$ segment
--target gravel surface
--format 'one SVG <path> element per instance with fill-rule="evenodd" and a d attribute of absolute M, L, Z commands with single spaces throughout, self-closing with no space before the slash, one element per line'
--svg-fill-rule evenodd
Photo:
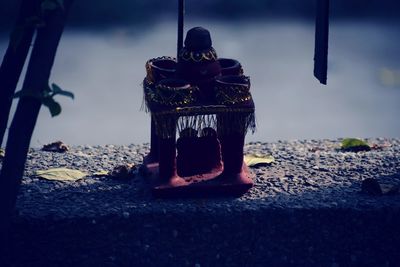
<path fill-rule="evenodd" d="M 391 146 L 379 150 L 357 153 L 345 153 L 337 151 L 340 146 L 340 141 L 285 141 L 274 143 L 265 143 L 259 142 L 246 144 L 245 153 L 262 153 L 275 156 L 276 162 L 269 166 L 251 169 L 255 175 L 255 186 L 249 193 L 238 199 L 224 199 L 202 200 L 208 204 L 204 207 L 213 211 L 229 208 L 241 210 L 265 208 L 342 208 L 358 209 L 392 207 L 400 207 L 400 196 L 376 198 L 360 194 L 362 180 L 368 178 L 376 178 L 383 183 L 400 183 L 400 140 L 372 139 L 368 143 Z M 97 177 L 89 176 L 77 182 L 60 182 L 44 180 L 34 176 L 35 171 L 59 167 L 76 169 L 92 174 L 101 170 L 111 171 L 115 166 L 127 163 L 141 164 L 142 159 L 148 150 L 148 145 L 117 146 L 110 145 L 106 146 L 73 146 L 67 154 L 44 152 L 33 148 L 29 154 L 26 171 L 18 201 L 18 209 L 21 216 L 34 216 L 75 217 L 102 216 L 110 214 L 129 212 L 148 212 L 175 209 L 194 210 L 198 209 L 199 200 L 157 200 L 152 198 L 145 178 L 138 176 L 127 182 L 116 181 L 106 177 Z"/>
<path fill-rule="evenodd" d="M 245 195 L 240 198 L 190 199 L 161 200 L 152 198 L 148 181 L 139 175 L 125 182 L 90 175 L 76 182 L 62 182 L 43 180 L 34 175 L 34 171 L 58 167 L 77 169 L 92 174 L 101 170 L 111 171 L 115 166 L 127 163 L 141 164 L 142 158 L 148 151 L 148 145 L 106 146 L 74 146 L 66 153 L 43 152 L 37 149 L 30 150 L 25 174 L 18 199 L 12 258 L 16 266 L 33 266 L 45 264 L 51 266 L 197 266 L 400 266 L 400 259 L 397 250 L 400 245 L 400 195 L 384 196 L 371 196 L 360 193 L 362 180 L 375 177 L 382 184 L 400 184 L 400 139 L 380 139 L 368 139 L 368 144 L 375 144 L 381 147 L 372 151 L 355 153 L 339 151 L 341 140 L 280 141 L 273 143 L 253 142 L 245 146 L 245 153 L 262 153 L 274 156 L 276 160 L 272 165 L 251 169 L 255 176 L 255 186 Z M 25 257 L 20 256 L 22 250 Z"/>

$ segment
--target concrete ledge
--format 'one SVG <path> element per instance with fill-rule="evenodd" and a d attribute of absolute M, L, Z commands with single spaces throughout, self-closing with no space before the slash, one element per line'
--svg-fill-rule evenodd
<path fill-rule="evenodd" d="M 245 151 L 272 154 L 277 161 L 270 166 L 252 169 L 256 176 L 256 186 L 246 195 L 238 199 L 226 199 L 156 200 L 151 197 L 145 178 L 138 176 L 127 182 L 114 181 L 106 177 L 88 177 L 78 182 L 71 183 L 46 181 L 33 176 L 34 170 L 54 167 L 65 167 L 79 169 L 92 173 L 101 169 L 108 170 L 119 164 L 129 162 L 139 164 L 147 149 L 145 145 L 91 147 L 77 146 L 65 155 L 32 150 L 18 201 L 18 214 L 15 219 L 12 245 L 10 255 L 14 266 L 357 266 L 398 266 L 400 262 L 400 195 L 376 197 L 360 194 L 361 181 L 366 178 L 376 178 L 382 183 L 400 183 L 400 139 L 372 139 L 368 142 L 386 146 L 378 150 L 358 153 L 344 153 L 336 150 L 340 145 L 340 140 L 322 140 L 248 144 Z"/>

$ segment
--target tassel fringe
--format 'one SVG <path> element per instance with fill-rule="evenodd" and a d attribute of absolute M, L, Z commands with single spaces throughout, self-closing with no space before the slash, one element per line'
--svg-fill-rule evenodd
<path fill-rule="evenodd" d="M 196 130 L 198 132 L 205 128 L 211 128 L 217 131 L 219 135 L 228 135 L 232 133 L 246 134 L 250 130 L 253 134 L 256 129 L 256 121 L 254 112 L 250 113 L 235 113 L 213 114 L 207 114 L 188 116 L 180 116 L 169 114 L 153 114 L 152 117 L 155 123 L 157 135 L 164 139 L 167 138 L 175 138 L 176 132 L 180 132 L 188 128 Z"/>

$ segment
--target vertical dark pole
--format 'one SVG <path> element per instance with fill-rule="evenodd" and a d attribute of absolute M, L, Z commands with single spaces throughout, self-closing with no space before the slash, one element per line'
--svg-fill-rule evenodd
<path fill-rule="evenodd" d="M 321 83 L 326 85 L 327 83 L 328 56 L 329 27 L 329 0 L 317 0 L 316 26 L 315 35 L 314 73 L 314 75 Z"/>
<path fill-rule="evenodd" d="M 18 36 L 21 38 L 11 38 L 6 52 L 0 67 L 0 148 L 3 143 L 3 139 L 6 131 L 10 110 L 12 103 L 12 97 L 15 92 L 22 70 L 29 52 L 33 36 L 35 30 L 33 26 L 28 27 L 24 27 L 26 23 L 27 18 L 32 17 L 34 14 L 39 2 L 31 0 L 23 0 L 21 4 L 19 17 L 18 18 L 14 30 L 14 36 Z"/>
<path fill-rule="evenodd" d="M 7 248 L 9 235 L 9 228 L 11 224 L 18 193 L 23 175 L 31 138 L 42 103 L 38 98 L 27 96 L 19 100 L 10 128 L 6 148 L 6 154 L 2 164 L 0 176 L 0 266 L 9 266 L 3 264 L 2 258 L 8 255 L 5 250 Z M 73 0 L 64 0 L 64 9 L 58 8 L 49 12 L 44 17 L 46 25 L 38 29 L 37 34 L 30 58 L 22 89 L 22 91 L 28 92 L 34 95 L 38 94 L 42 95 L 48 84 L 49 79 L 62 33 L 63 33 L 66 17 Z"/>
<path fill-rule="evenodd" d="M 177 0 L 179 1 L 178 14 L 178 33 L 177 52 L 177 59 L 179 56 L 180 50 L 182 49 L 183 45 L 184 24 L 185 5 L 185 0 Z"/>

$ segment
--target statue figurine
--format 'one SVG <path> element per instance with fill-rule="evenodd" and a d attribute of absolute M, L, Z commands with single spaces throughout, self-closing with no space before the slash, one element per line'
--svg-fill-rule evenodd
<path fill-rule="evenodd" d="M 147 107 L 151 114 L 152 122 L 152 137 L 150 153 L 143 164 L 157 175 L 153 191 L 155 196 L 166 197 L 175 197 L 203 195 L 240 195 L 246 192 L 253 184 L 248 169 L 243 163 L 243 149 L 245 137 L 248 129 L 255 130 L 254 105 L 250 91 L 250 78 L 243 75 L 242 65 L 237 60 L 224 58 L 219 59 L 213 46 L 209 31 L 201 27 L 195 27 L 187 32 L 185 44 L 181 49 L 177 60 L 167 57 L 156 58 L 148 61 L 146 65 L 147 75 L 144 81 L 144 94 Z M 176 131 L 179 131 L 179 138 L 176 142 Z"/>
<path fill-rule="evenodd" d="M 179 0 L 178 11 L 178 58 L 162 57 L 149 60 L 146 64 L 147 75 L 143 82 L 144 98 L 147 109 L 151 114 L 151 135 L 150 152 L 144 159 L 144 168 L 154 175 L 153 193 L 157 197 L 189 197 L 209 195 L 230 195 L 237 196 L 246 192 L 253 184 L 249 171 L 243 161 L 243 149 L 246 132 L 255 130 L 255 107 L 250 91 L 250 80 L 244 73 L 242 66 L 237 60 L 226 58 L 218 58 L 208 30 L 198 27 L 189 30 L 183 46 L 184 12 L 184 0 Z M 327 74 L 329 23 L 329 0 L 317 0 L 317 6 L 314 74 L 324 85 L 327 81 Z M 176 131 L 180 136 L 176 142 Z"/>

